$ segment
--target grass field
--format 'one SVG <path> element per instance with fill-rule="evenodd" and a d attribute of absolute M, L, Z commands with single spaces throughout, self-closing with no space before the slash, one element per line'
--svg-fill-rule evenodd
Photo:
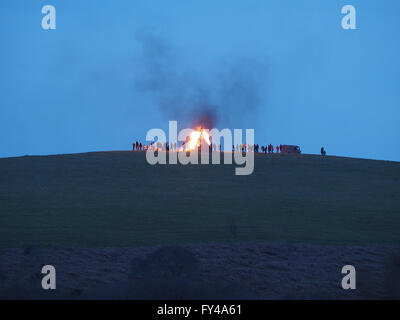
<path fill-rule="evenodd" d="M 151 166 L 145 161 L 145 152 L 126 152 L 122 151 L 48 156 L 34 156 L 0 159 L 0 248 L 36 245 L 91 247 L 142 246 L 157 244 L 247 241 L 282 241 L 325 244 L 400 244 L 400 163 L 392 162 L 308 155 L 272 155 L 256 154 L 255 159 L 255 172 L 249 176 L 235 176 L 233 165 L 163 165 Z"/>

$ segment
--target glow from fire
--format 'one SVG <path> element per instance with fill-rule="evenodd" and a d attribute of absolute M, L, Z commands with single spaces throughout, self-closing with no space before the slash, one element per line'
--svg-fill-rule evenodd
<path fill-rule="evenodd" d="M 193 150 L 197 147 L 200 147 L 201 143 L 202 139 L 203 140 L 209 145 L 211 145 L 210 136 L 207 131 L 201 128 L 200 129 L 192 131 L 190 135 L 189 141 L 187 144 L 186 150 Z"/>

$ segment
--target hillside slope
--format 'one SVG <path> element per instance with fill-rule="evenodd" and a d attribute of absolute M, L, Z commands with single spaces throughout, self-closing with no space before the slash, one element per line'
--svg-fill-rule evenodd
<path fill-rule="evenodd" d="M 102 152 L 94 153 L 47 156 L 35 156 L 0 159 L 0 248 L 35 245 L 102 247 L 153 245 L 152 244 L 240 241 L 286 241 L 328 244 L 400 244 L 400 163 L 381 161 L 307 155 L 256 155 L 254 173 L 249 176 L 235 176 L 233 165 L 161 165 L 151 166 L 146 162 L 144 152 Z"/>

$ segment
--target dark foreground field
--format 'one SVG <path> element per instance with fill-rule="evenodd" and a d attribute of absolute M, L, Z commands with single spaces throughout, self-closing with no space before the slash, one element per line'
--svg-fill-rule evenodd
<path fill-rule="evenodd" d="M 400 163 L 379 161 L 307 155 L 256 155 L 254 173 L 249 176 L 235 176 L 233 165 L 163 165 L 151 166 L 146 163 L 144 152 L 105 152 L 96 153 L 0 159 L 0 248 L 40 245 L 92 247 L 117 246 L 133 246 L 231 241 L 290 241 L 323 244 L 400 244 Z"/>
<path fill-rule="evenodd" d="M 0 298 L 45 298 L 90 299 L 94 298 L 123 299 L 356 299 L 360 298 L 373 299 L 400 299 L 400 249 L 390 246 L 327 246 L 280 243 L 257 243 L 240 244 L 219 244 L 125 248 L 41 248 L 29 247 L 22 249 L 5 249 L 0 257 Z M 41 289 L 40 283 L 43 276 L 40 272 L 42 266 L 50 263 L 55 266 L 57 273 L 57 291 L 46 291 Z M 357 290 L 343 290 L 341 286 L 342 275 L 341 268 L 348 264 L 354 265 L 357 271 Z"/>
<path fill-rule="evenodd" d="M 97 153 L 0 159 L 0 297 L 48 297 L 40 288 L 40 264 L 55 264 L 60 285 L 54 297 L 101 298 L 273 298 L 383 298 L 398 297 L 400 266 L 400 163 L 346 158 L 305 155 L 256 155 L 254 173 L 249 176 L 235 176 L 233 165 L 148 165 L 143 152 L 104 152 Z M 361 284 L 355 292 L 346 292 L 340 287 L 341 267 L 345 264 L 354 264 L 360 273 Z"/>

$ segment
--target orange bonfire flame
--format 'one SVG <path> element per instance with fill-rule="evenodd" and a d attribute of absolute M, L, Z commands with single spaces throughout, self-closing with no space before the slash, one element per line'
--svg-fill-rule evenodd
<path fill-rule="evenodd" d="M 188 143 L 186 145 L 186 151 L 194 150 L 196 147 L 200 147 L 202 142 L 203 141 L 204 141 L 209 145 L 211 145 L 210 136 L 208 132 L 204 129 L 200 127 L 200 128 L 191 132 Z"/>

